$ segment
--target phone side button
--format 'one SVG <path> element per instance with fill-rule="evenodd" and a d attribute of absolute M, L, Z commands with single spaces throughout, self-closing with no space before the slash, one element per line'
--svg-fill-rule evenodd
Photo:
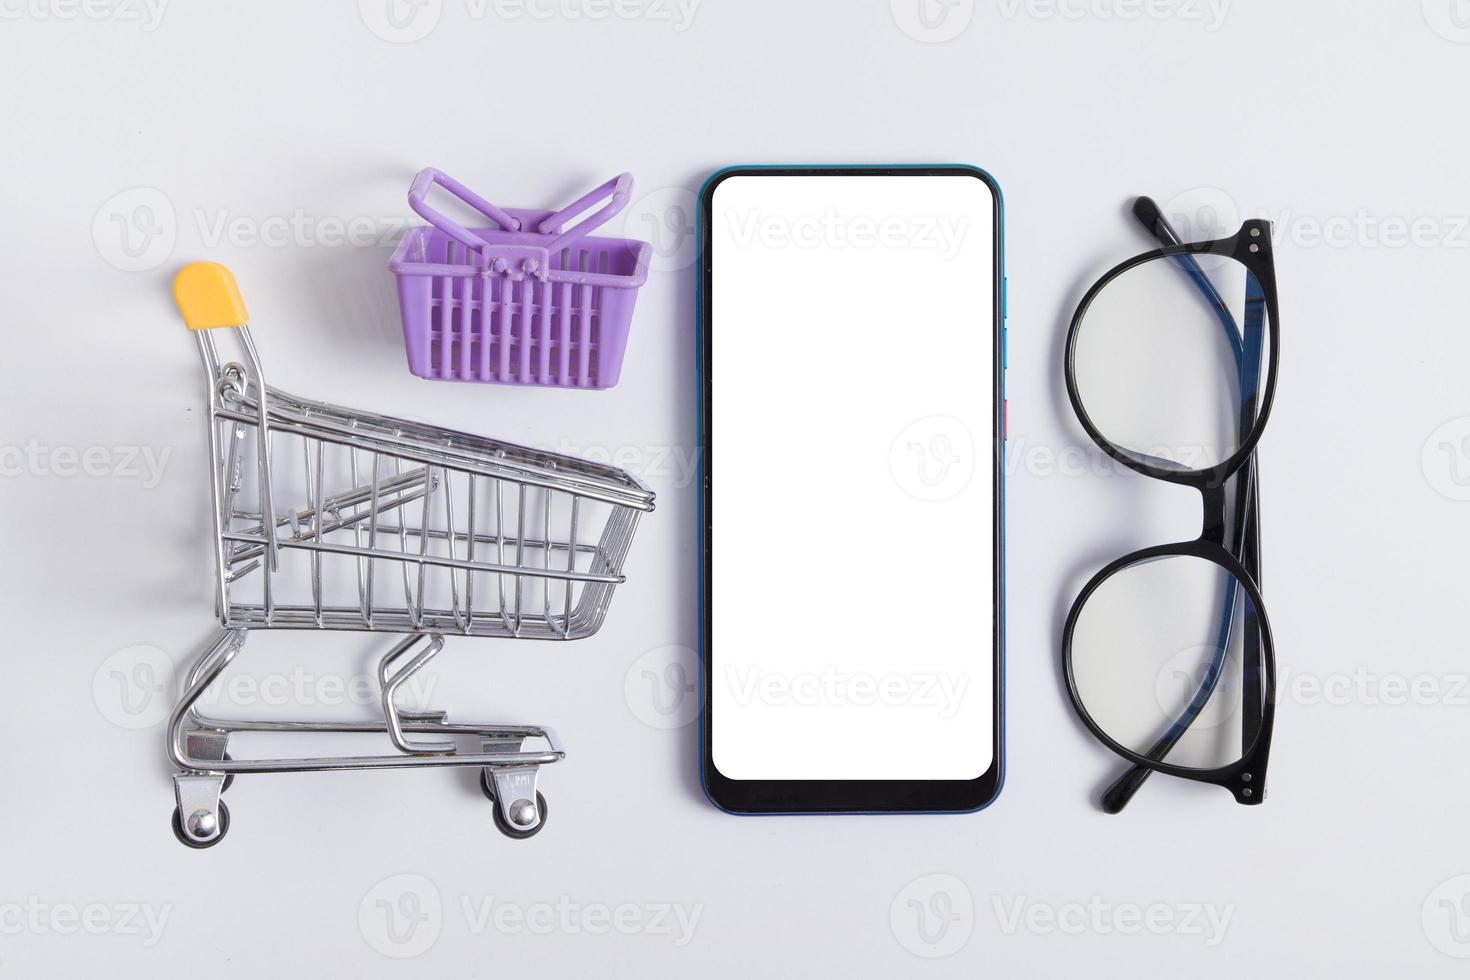
<path fill-rule="evenodd" d="M 1002 437 L 1003 441 L 1008 441 L 1008 399 L 1003 399 L 1002 426 Z"/>

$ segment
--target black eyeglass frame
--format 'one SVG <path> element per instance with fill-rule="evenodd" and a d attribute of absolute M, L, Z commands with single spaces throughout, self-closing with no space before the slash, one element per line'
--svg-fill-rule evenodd
<path fill-rule="evenodd" d="M 1275 394 L 1279 348 L 1279 315 L 1269 221 L 1248 219 L 1233 237 L 1183 244 L 1151 200 L 1139 198 L 1133 212 L 1164 245 L 1112 267 L 1084 295 L 1070 323 L 1065 345 L 1064 370 L 1067 393 L 1075 414 L 1090 438 L 1110 457 L 1143 475 L 1200 490 L 1204 514 L 1201 535 L 1195 540 L 1143 548 L 1109 563 L 1088 581 L 1070 607 L 1063 631 L 1063 659 L 1070 700 L 1085 726 L 1105 746 L 1134 765 L 1102 795 L 1106 812 L 1118 813 L 1153 771 L 1229 789 L 1239 803 L 1250 805 L 1262 803 L 1274 717 L 1276 678 L 1274 643 L 1259 584 L 1259 527 L 1254 453 L 1269 416 Z M 1194 260 L 1197 255 L 1220 255 L 1239 262 L 1257 279 L 1263 304 L 1268 369 L 1257 409 L 1254 397 L 1243 399 L 1241 422 L 1245 431 L 1236 450 L 1215 466 L 1190 471 L 1161 466 L 1108 441 L 1086 411 L 1076 382 L 1075 361 L 1079 329 L 1093 300 L 1117 277 L 1147 262 L 1176 256 L 1230 325 L 1235 321 Z M 1244 671 L 1243 752 L 1237 762 L 1208 769 L 1181 766 L 1162 761 L 1198 713 L 1198 709 L 1172 727 L 1146 755 L 1116 742 L 1090 715 L 1079 692 L 1072 660 L 1074 631 L 1082 608 L 1100 585 L 1122 569 L 1176 555 L 1211 561 L 1234 577 L 1249 598 L 1243 632 L 1248 651 Z M 1227 480 L 1241 476 L 1234 527 L 1235 551 L 1226 546 Z M 1212 693 L 1220 664 L 1214 664 L 1213 678 L 1195 696 L 1200 708 Z M 1239 359 L 1244 341 L 1236 326 L 1232 341 Z"/>

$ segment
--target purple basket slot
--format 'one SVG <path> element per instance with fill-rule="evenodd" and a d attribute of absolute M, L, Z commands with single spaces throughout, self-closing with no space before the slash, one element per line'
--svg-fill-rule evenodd
<path fill-rule="evenodd" d="M 396 277 L 406 352 L 411 373 L 428 379 L 598 389 L 613 387 L 619 378 L 638 287 L 646 281 L 652 246 L 641 241 L 587 236 L 626 206 L 633 178 L 625 173 L 557 212 L 498 208 L 435 169 L 420 172 L 409 194 L 410 205 L 431 224 L 408 231 L 388 263 Z M 436 183 L 482 213 L 496 227 L 467 229 L 429 207 L 423 199 Z M 573 225 L 568 222 L 606 200 L 606 204 Z"/>

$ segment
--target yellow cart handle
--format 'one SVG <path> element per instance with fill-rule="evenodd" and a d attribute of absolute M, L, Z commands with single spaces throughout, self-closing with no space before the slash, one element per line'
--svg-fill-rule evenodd
<path fill-rule="evenodd" d="M 177 274 L 173 283 L 173 295 L 187 327 L 191 331 L 244 326 L 248 321 L 248 315 L 235 280 L 229 269 L 222 264 L 211 262 L 196 262 L 185 266 Z"/>

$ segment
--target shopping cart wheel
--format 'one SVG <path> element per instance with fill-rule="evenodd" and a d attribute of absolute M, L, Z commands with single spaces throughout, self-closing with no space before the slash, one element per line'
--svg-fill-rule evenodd
<path fill-rule="evenodd" d="M 205 841 L 198 841 L 188 836 L 184 829 L 180 808 L 176 804 L 172 816 L 172 829 L 177 839 L 186 846 L 195 849 L 203 849 L 212 847 L 220 842 L 224 838 L 230 827 L 230 813 L 224 801 L 218 803 L 219 823 L 218 832 L 211 838 Z"/>
<path fill-rule="evenodd" d="M 540 820 L 531 829 L 522 829 L 511 824 L 504 816 L 495 793 L 492 780 L 487 769 L 482 768 L 480 778 L 481 789 L 492 804 L 492 815 L 496 828 L 504 835 L 512 839 L 526 839 L 539 833 L 546 823 L 548 815 L 548 808 L 544 796 L 537 790 L 536 795 L 536 805 Z"/>
<path fill-rule="evenodd" d="M 221 793 L 228 791 L 234 781 L 235 777 L 235 773 L 229 773 L 225 775 Z M 223 760 L 228 761 L 234 761 L 229 753 L 225 752 L 223 755 Z"/>

